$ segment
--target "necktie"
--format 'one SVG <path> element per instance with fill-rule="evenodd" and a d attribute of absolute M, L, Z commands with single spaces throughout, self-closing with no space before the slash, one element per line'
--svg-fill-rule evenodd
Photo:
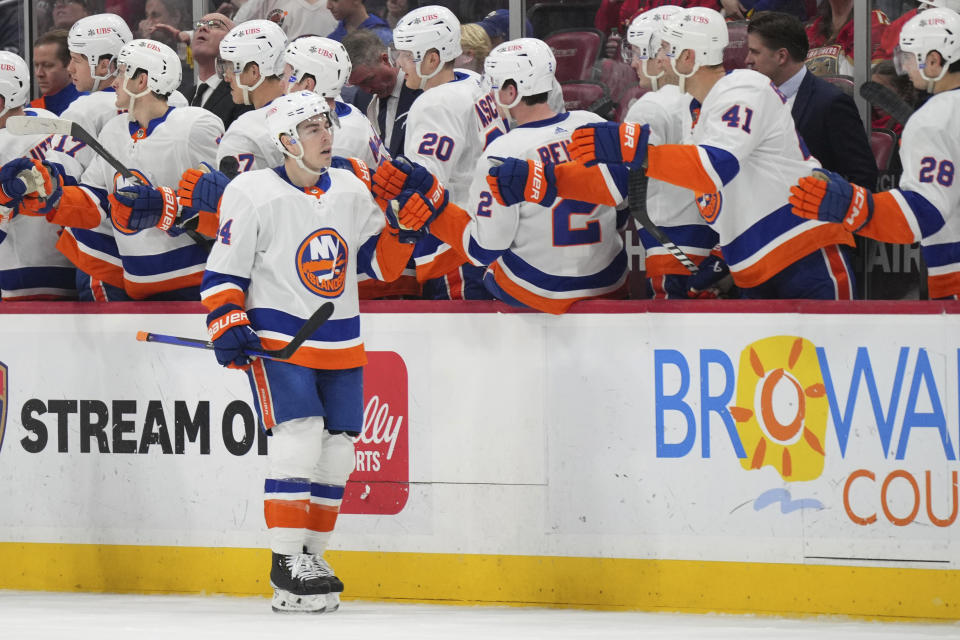
<path fill-rule="evenodd" d="M 191 102 L 191 106 L 202 106 L 202 99 L 208 87 L 207 84 L 202 82 L 196 87 L 196 91 L 193 99 Z"/>

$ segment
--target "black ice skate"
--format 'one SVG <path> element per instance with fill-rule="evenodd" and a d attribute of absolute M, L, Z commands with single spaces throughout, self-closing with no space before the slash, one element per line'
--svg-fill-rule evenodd
<path fill-rule="evenodd" d="M 331 585 L 328 577 L 321 574 L 311 556 L 307 554 L 286 555 L 273 553 L 273 557 L 270 578 L 274 593 L 272 605 L 273 610 L 279 612 L 299 612 L 322 613 L 327 609 L 327 595 L 331 590 Z"/>
<path fill-rule="evenodd" d="M 326 612 L 334 612 L 339 608 L 340 600 L 340 594 L 344 589 L 344 584 L 334 573 L 332 568 L 325 560 L 322 554 L 309 554 L 315 569 L 323 578 L 327 580 L 330 587 L 330 592 L 326 597 Z"/>

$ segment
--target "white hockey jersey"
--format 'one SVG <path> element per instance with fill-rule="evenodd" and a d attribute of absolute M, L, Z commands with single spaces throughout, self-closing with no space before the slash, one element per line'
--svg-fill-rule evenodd
<path fill-rule="evenodd" d="M 955 133 L 960 130 L 960 92 L 953 90 L 935 94 L 907 121 L 901 136 L 900 156 L 903 168 L 899 188 L 890 192 L 898 202 L 902 211 L 911 212 L 913 216 L 906 216 L 915 236 L 921 243 L 921 250 L 928 273 L 928 289 L 930 299 L 960 295 L 960 186 L 956 179 L 956 167 L 960 160 L 960 139 Z M 928 230 L 931 216 L 924 209 L 932 204 L 944 221 L 944 225 L 932 234 Z M 911 193 L 919 194 L 926 202 L 916 200 Z"/>
<path fill-rule="evenodd" d="M 116 107 L 116 93 L 111 87 L 100 91 L 80 96 L 62 113 L 60 117 L 75 122 L 92 135 L 97 137 L 107 122 L 115 116 L 126 112 Z M 85 147 L 78 157 L 84 168 L 88 167 L 96 155 L 93 150 Z"/>
<path fill-rule="evenodd" d="M 604 121 L 599 116 L 585 111 L 571 111 L 548 119 L 519 126 L 492 142 L 477 163 L 468 198 L 469 208 L 457 238 L 445 233 L 441 239 L 452 243 L 476 265 L 490 265 L 483 281 L 492 279 L 501 291 L 530 307 L 552 313 L 563 313 L 577 300 L 615 294 L 626 284 L 627 260 L 619 230 L 625 220 L 614 207 L 558 198 L 550 208 L 527 202 L 507 207 L 501 206 L 491 195 L 486 179 L 490 156 L 538 159 L 555 163 L 570 161 L 567 148 L 573 130 L 586 124 Z M 610 193 L 617 192 L 615 181 L 605 166 L 601 168 Z M 617 201 L 625 200 L 626 194 L 621 193 Z"/>
<path fill-rule="evenodd" d="M 385 224 L 383 213 L 374 202 L 366 185 L 347 170 L 332 168 L 322 174 L 316 186 L 304 190 L 290 184 L 283 168 L 253 171 L 238 176 L 227 186 L 220 204 L 220 232 L 208 259 L 201 299 L 211 311 L 229 302 L 243 306 L 264 347 L 271 350 L 286 345 L 304 322 L 323 301 L 334 301 L 334 315 L 288 360 L 295 364 L 318 369 L 342 369 L 362 366 L 366 361 L 361 334 L 357 288 L 358 271 L 378 279 L 394 278 L 409 258 L 411 245 L 400 245 L 388 232 L 380 236 Z"/>
<path fill-rule="evenodd" d="M 47 222 L 46 218 L 39 216 L 16 215 L 12 219 L 6 218 L 0 223 L 0 294 L 4 301 L 35 299 L 63 299 L 76 297 L 76 275 L 73 264 L 56 249 L 60 228 Z M 45 134 L 15 135 L 3 127 L 0 131 L 0 165 L 16 158 L 29 157 L 40 160 L 47 159 L 64 165 L 67 170 L 78 168 L 75 156 L 79 150 L 77 142 L 70 137 L 57 136 L 53 144 L 61 147 L 63 151 L 48 150 L 46 154 L 37 153 L 34 149 L 48 147 L 53 137 Z M 24 115 L 57 118 L 54 113 L 41 109 L 29 108 L 24 110 Z"/>
<path fill-rule="evenodd" d="M 237 158 L 240 173 L 260 169 L 270 169 L 283 164 L 283 153 L 272 143 L 266 123 L 266 115 L 270 103 L 262 107 L 244 113 L 234 121 L 223 135 L 216 154 L 215 168 L 219 168 L 221 160 L 230 154 Z"/>
<path fill-rule="evenodd" d="M 852 237 L 838 225 L 793 216 L 789 203 L 790 187 L 820 165 L 808 152 L 797 134 L 787 100 L 765 76 L 756 71 L 743 69 L 730 72 L 716 83 L 704 100 L 692 137 L 693 147 L 651 147 L 648 154 L 648 176 L 680 185 L 696 185 L 695 191 L 701 215 L 718 234 L 723 254 L 736 284 L 742 288 L 758 286 L 797 260 L 823 247 L 839 244 L 853 245 Z"/>
<path fill-rule="evenodd" d="M 101 135 L 104 146 L 127 168 L 140 172 L 152 185 L 175 186 L 186 169 L 199 166 L 201 162 L 214 163 L 217 150 L 217 141 L 223 133 L 222 121 L 213 113 L 198 107 L 171 107 L 165 115 L 150 122 L 146 129 L 128 120 L 126 115 L 116 116 L 105 125 Z M 128 295 L 135 299 L 142 299 L 173 290 L 200 286 L 207 251 L 186 234 L 174 237 L 156 228 L 132 231 L 114 226 L 114 236 L 120 252 L 123 270 L 123 285 Z M 83 175 L 82 183 L 113 193 L 116 171 L 99 155 Z M 109 219 L 101 223 L 112 224 Z"/>
<path fill-rule="evenodd" d="M 697 264 L 707 257 L 718 242 L 718 236 L 701 217 L 692 192 L 688 189 L 651 178 L 648 183 L 647 198 L 647 212 L 652 222 L 661 227 L 670 239 Z M 648 124 L 650 129 L 649 145 L 689 143 L 692 134 L 693 118 L 691 111 L 692 96 L 680 91 L 676 85 L 666 85 L 657 91 L 646 93 L 632 105 L 623 121 Z M 645 249 L 645 267 L 648 278 L 657 278 L 668 274 L 689 275 L 689 270 L 645 230 L 638 227 L 638 235 Z"/>
<path fill-rule="evenodd" d="M 370 122 L 362 112 L 351 105 L 336 100 L 334 109 L 341 125 L 334 131 L 333 148 L 333 155 L 349 158 L 358 158 L 374 171 L 384 159 L 389 159 L 389 154 Z"/>

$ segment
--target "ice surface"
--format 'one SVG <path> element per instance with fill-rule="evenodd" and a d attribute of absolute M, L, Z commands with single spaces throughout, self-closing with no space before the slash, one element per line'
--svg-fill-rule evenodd
<path fill-rule="evenodd" d="M 787 640 L 795 638 L 842 639 L 907 638 L 919 640 L 930 638 L 960 638 L 960 623 L 937 624 L 857 621 L 833 618 L 788 619 L 771 617 L 622 612 L 506 607 L 483 607 L 344 601 L 339 612 L 319 615 L 273 614 L 267 598 L 238 598 L 217 596 L 125 595 L 0 591 L 0 637 L 4 640 L 54 639 L 59 640 L 143 640 L 162 637 L 167 640 L 219 639 L 348 640 L 415 640 L 532 639 L 557 640 L 589 638 L 696 639 L 764 639 Z"/>

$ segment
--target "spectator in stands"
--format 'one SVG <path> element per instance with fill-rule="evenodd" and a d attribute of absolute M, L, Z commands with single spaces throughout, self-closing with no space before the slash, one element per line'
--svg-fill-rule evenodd
<path fill-rule="evenodd" d="M 366 29 L 376 34 L 385 45 L 390 45 L 392 41 L 392 30 L 384 20 L 376 15 L 370 15 L 367 11 L 364 0 L 328 0 L 327 5 L 334 18 L 338 20 L 336 28 L 329 34 L 329 38 L 341 42 L 346 35 L 360 29 Z"/>
<path fill-rule="evenodd" d="M 904 13 L 890 24 L 885 30 L 876 57 L 886 59 L 892 58 L 895 49 L 898 44 L 900 33 L 904 24 L 919 12 L 927 8 L 934 7 L 948 8 L 960 13 L 960 0 L 919 0 L 919 6 Z"/>
<path fill-rule="evenodd" d="M 455 68 L 467 69 L 482 74 L 484 69 L 484 62 L 492 48 L 490 39 L 485 30 L 477 23 L 468 23 L 461 26 L 461 43 L 462 53 L 455 61 Z"/>
<path fill-rule="evenodd" d="M 383 14 L 381 16 L 392 30 L 395 27 L 398 21 L 407 13 L 412 9 L 410 0 L 387 0 Z"/>
<path fill-rule="evenodd" d="M 342 43 L 347 51 L 353 66 L 349 82 L 374 96 L 366 110 L 368 119 L 374 124 L 390 154 L 395 157 L 401 154 L 404 148 L 406 116 L 412 103 L 422 91 L 406 88 L 403 72 L 390 64 L 386 46 L 374 33 L 364 30 L 358 30 L 345 37 Z"/>
<path fill-rule="evenodd" d="M 216 72 L 216 63 L 219 53 L 219 45 L 224 36 L 234 27 L 233 21 L 225 15 L 217 13 L 205 14 L 196 24 L 192 36 L 191 46 L 197 78 L 199 83 L 191 97 L 191 105 L 203 107 L 221 118 L 225 129 L 242 114 L 252 109 L 250 105 L 237 104 L 232 101 L 230 84 L 223 81 Z"/>
<path fill-rule="evenodd" d="M 806 30 L 810 47 L 807 55 L 806 64 L 815 75 L 853 75 L 854 34 L 853 13 L 853 0 L 825 0 L 821 5 L 817 16 Z M 889 24 L 888 18 L 882 11 L 874 10 L 871 14 L 871 28 L 872 58 L 874 62 L 879 62 L 878 52 L 885 30 Z"/>
<path fill-rule="evenodd" d="M 58 29 L 46 33 L 36 40 L 33 50 L 34 83 L 39 89 L 42 95 L 30 102 L 30 106 L 45 109 L 59 115 L 81 94 L 73 84 L 67 67 L 71 61 L 68 46 L 68 31 Z"/>
<path fill-rule="evenodd" d="M 72 25 L 79 19 L 89 15 L 87 4 L 84 0 L 56 0 L 53 4 L 53 25 L 55 29 L 60 29 L 69 30 Z"/>
<path fill-rule="evenodd" d="M 485 30 L 491 42 L 491 48 L 494 48 L 501 43 L 509 39 L 509 10 L 505 9 L 500 9 L 490 13 L 482 20 L 477 24 Z M 527 37 L 532 37 L 533 31 L 532 25 L 529 20 L 525 20 L 525 30 L 524 35 Z"/>
<path fill-rule="evenodd" d="M 337 26 L 337 21 L 329 9 L 327 0 L 247 0 L 236 13 L 234 20 L 237 24 L 252 19 L 266 19 L 277 23 L 287 35 L 290 41 L 302 35 L 314 35 L 325 36 L 331 33 Z"/>
<path fill-rule="evenodd" d="M 791 103 L 791 111 L 797 129 L 810 152 L 826 168 L 842 175 L 851 182 L 872 188 L 877 184 L 877 169 L 862 120 L 853 100 L 838 88 L 810 72 L 804 64 L 809 44 L 802 24 L 796 17 L 782 13 L 770 12 L 761 14 L 749 22 L 748 29 L 748 42 L 747 67 L 760 72 L 769 77 Z"/>
<path fill-rule="evenodd" d="M 179 31 L 187 26 L 186 22 L 190 15 L 188 9 L 181 0 L 147 0 L 145 7 L 146 16 L 139 24 L 138 37 L 158 40 L 176 50 L 179 43 L 177 39 L 170 29 L 164 29 L 161 25 L 168 25 Z"/>
<path fill-rule="evenodd" d="M 908 75 L 898 75 L 892 60 L 884 60 L 874 66 L 871 73 L 871 80 L 884 85 L 893 91 L 912 107 L 916 108 L 921 103 L 921 94 L 927 96 L 924 92 L 917 90 Z M 872 127 L 890 129 L 899 135 L 902 131 L 903 124 L 896 122 L 890 115 L 875 106 L 872 110 Z"/>
<path fill-rule="evenodd" d="M 21 9 L 17 3 L 7 4 L 0 3 L 0 51 L 8 51 L 22 57 L 22 46 L 21 48 L 23 34 L 20 25 L 20 19 Z"/>

